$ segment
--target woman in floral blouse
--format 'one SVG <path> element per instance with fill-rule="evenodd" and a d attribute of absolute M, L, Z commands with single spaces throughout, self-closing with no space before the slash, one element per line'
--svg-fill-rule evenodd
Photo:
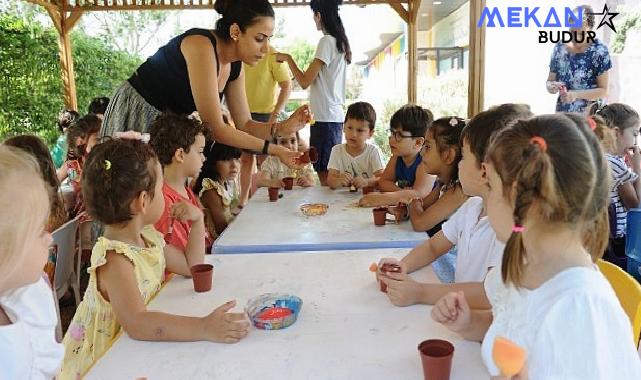
<path fill-rule="evenodd" d="M 551 58 L 549 75 L 547 81 L 547 91 L 553 94 L 559 93 L 556 106 L 556 112 L 573 112 L 580 113 L 585 112 L 590 104 L 603 98 L 607 95 L 608 79 L 608 72 L 612 66 L 608 48 L 602 42 L 595 38 L 593 40 L 588 38 L 588 32 L 593 30 L 595 22 L 592 7 L 583 4 L 583 23 L 581 28 L 570 28 L 574 35 L 578 36 L 577 40 L 582 42 L 573 41 L 568 43 L 559 42 L 555 47 Z"/>

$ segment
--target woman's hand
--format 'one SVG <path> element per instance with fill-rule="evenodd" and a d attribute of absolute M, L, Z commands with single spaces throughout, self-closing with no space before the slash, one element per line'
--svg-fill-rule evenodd
<path fill-rule="evenodd" d="M 270 148 L 270 154 L 275 156 L 279 158 L 282 163 L 293 169 L 301 169 L 302 167 L 298 162 L 298 158 L 303 154 L 302 152 L 292 151 L 282 146 L 274 144 L 271 144 L 269 150 Z"/>
<path fill-rule="evenodd" d="M 560 89 L 564 84 L 563 82 L 553 81 L 547 81 L 546 84 L 547 91 L 552 94 L 556 94 L 558 93 Z"/>
<path fill-rule="evenodd" d="M 313 120 L 313 115 L 310 110 L 308 105 L 303 105 L 296 110 L 289 118 L 281 123 L 279 127 L 279 132 L 282 132 L 284 134 L 289 134 L 297 132 L 303 128 L 309 123 Z"/>
<path fill-rule="evenodd" d="M 442 297 L 433 307 L 431 311 L 432 319 L 442 324 L 452 331 L 460 333 L 468 328 L 471 323 L 471 311 L 469 306 L 462 291 L 452 292 Z"/>
<path fill-rule="evenodd" d="M 562 102 L 565 103 L 572 103 L 577 99 L 576 92 L 574 91 L 568 91 L 566 90 L 565 92 L 561 91 L 562 92 L 560 96 Z"/>

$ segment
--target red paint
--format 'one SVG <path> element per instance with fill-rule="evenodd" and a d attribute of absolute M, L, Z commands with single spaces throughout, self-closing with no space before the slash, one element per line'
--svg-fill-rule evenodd
<path fill-rule="evenodd" d="M 285 318 L 292 315 L 292 310 L 288 308 L 282 307 L 272 307 L 262 311 L 258 316 L 258 320 L 267 320 L 280 319 Z"/>

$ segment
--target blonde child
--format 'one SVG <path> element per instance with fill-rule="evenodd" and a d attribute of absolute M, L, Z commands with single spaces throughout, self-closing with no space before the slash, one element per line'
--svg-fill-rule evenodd
<path fill-rule="evenodd" d="M 364 196 L 359 200 L 359 205 L 363 207 L 376 206 L 395 205 L 400 202 L 408 203 L 411 199 L 427 197 L 433 186 L 434 178 L 419 167 L 422 160 L 421 152 L 425 143 L 425 135 L 433 120 L 432 112 L 416 105 L 405 105 L 395 112 L 390 121 L 390 133 L 389 140 L 392 156 L 385 168 L 378 182 L 379 188 L 383 193 L 371 193 Z"/>
<path fill-rule="evenodd" d="M 489 187 L 487 206 L 489 220 L 499 239 L 507 244 L 501 266 L 491 270 L 484 283 L 492 310 L 471 310 L 463 292 L 451 293 L 442 298 L 432 309 L 432 317 L 467 339 L 481 341 L 483 359 L 492 377 L 500 374 L 492 358 L 492 348 L 496 337 L 505 337 L 527 350 L 526 371 L 530 379 L 641 379 L 641 365 L 632 334 L 631 324 L 611 286 L 594 264 L 604 250 L 608 237 L 608 171 L 606 159 L 595 136 L 582 118 L 576 115 L 557 114 L 540 116 L 520 122 L 498 134 L 488 150 L 485 164 Z"/>
<path fill-rule="evenodd" d="M 596 110 L 595 121 L 599 125 L 602 120 L 615 135 L 614 144 L 608 144 L 608 134 L 604 135 L 602 140 L 611 174 L 610 202 L 613 221 L 611 238 L 605 258 L 621 266 L 625 266 L 625 240 L 627 224 L 627 209 L 639 207 L 641 197 L 641 154 L 637 142 L 640 126 L 639 114 L 633 109 L 625 104 L 613 103 Z"/>
<path fill-rule="evenodd" d="M 441 223 L 451 215 L 467 200 L 467 196 L 463 193 L 459 180 L 458 165 L 461 158 L 461 146 L 460 137 L 465 124 L 463 119 L 455 117 L 446 117 L 434 121 L 427 131 L 425 138 L 425 143 L 422 153 L 423 159 L 421 163 L 421 168 L 431 175 L 436 176 L 437 183 L 427 197 L 413 200 L 408 206 L 409 218 L 415 231 L 426 231 L 430 237 L 440 230 Z"/>
<path fill-rule="evenodd" d="M 44 229 L 48 214 L 49 206 L 48 192 L 39 172 L 38 164 L 32 156 L 16 148 L 0 144 L 0 190 L 3 195 L 0 199 L 0 208 L 4 215 L 0 220 L 0 379 L 29 379 L 52 378 L 57 375 L 63 356 L 63 346 L 55 341 L 57 318 L 52 291 L 41 274 L 48 257 L 48 246 L 52 243 L 51 235 Z"/>
<path fill-rule="evenodd" d="M 189 178 L 196 178 L 199 174 L 204 161 L 204 149 L 205 145 L 204 126 L 197 119 L 171 113 L 163 113 L 151 124 L 150 135 L 150 145 L 154 150 L 163 169 L 164 182 L 162 188 L 162 193 L 165 203 L 164 211 L 159 219 L 155 223 L 156 230 L 163 234 L 168 249 L 173 250 L 185 256 L 190 267 L 203 262 L 206 250 L 211 243 L 203 218 L 195 220 L 178 220 L 171 215 L 171 209 L 174 204 L 188 203 L 198 209 L 202 208 L 198 198 L 187 184 Z"/>
<path fill-rule="evenodd" d="M 482 283 L 489 269 L 500 264 L 504 246 L 497 238 L 488 220 L 486 208 L 488 193 L 483 160 L 492 135 L 519 120 L 528 118 L 532 115 L 527 105 L 505 104 L 477 114 L 462 131 L 462 158 L 458 165 L 460 182 L 463 192 L 470 197 L 442 226 L 441 230 L 422 244 L 413 249 L 400 261 L 388 258 L 382 259 L 381 264 L 387 262 L 399 264 L 403 272 L 399 274 L 391 273 L 387 274 L 377 273 L 377 277 L 388 285 L 387 294 L 393 304 L 401 307 L 417 303 L 433 304 L 450 291 L 465 290 L 469 302 L 476 307 L 489 309 L 489 304 L 484 292 Z M 408 274 L 432 263 L 456 246 L 457 250 L 454 284 L 425 284 L 414 281 Z"/>
<path fill-rule="evenodd" d="M 211 236 L 218 237 L 239 212 L 240 187 L 238 181 L 241 152 L 239 149 L 219 143 L 208 143 L 206 150 L 206 160 L 195 184 L 194 191 L 199 197 L 204 209 L 206 225 Z"/>
<path fill-rule="evenodd" d="M 204 317 L 187 317 L 146 310 L 146 306 L 161 287 L 165 269 L 186 276 L 190 275 L 189 263 L 184 254 L 174 249 L 166 249 L 163 237 L 152 226 L 164 212 L 163 176 L 160 164 L 150 146 L 139 141 L 111 140 L 97 146 L 87 158 L 84 174 L 83 189 L 89 214 L 105 225 L 104 235 L 98 239 L 92 253 L 88 288 L 64 338 L 65 358 L 60 379 L 74 379 L 82 377 L 95 360 L 105 352 L 122 329 L 133 339 L 157 341 L 195 341 L 202 340 L 231 343 L 237 342 L 245 336 L 249 325 L 243 313 L 228 313 L 235 305 L 235 301 L 229 301 Z M 202 212 L 188 201 L 182 201 L 173 205 L 170 211 L 172 217 L 181 221 L 202 222 Z"/>
<path fill-rule="evenodd" d="M 302 187 L 310 187 L 315 185 L 315 173 L 311 164 L 307 164 L 300 169 L 292 169 L 288 167 L 277 157 L 269 155 L 261 165 L 257 181 L 258 187 L 282 187 L 282 182 L 283 178 L 291 177 L 296 179 L 295 184 Z M 287 148 L 293 151 L 298 151 L 300 138 L 298 132 L 287 134 L 279 133 L 273 138 L 273 143 Z"/>
<path fill-rule="evenodd" d="M 376 186 L 385 166 L 380 151 L 378 147 L 367 142 L 374 134 L 376 122 L 376 114 L 374 108 L 368 102 L 357 102 L 350 105 L 347 110 L 343 127 L 345 143 L 336 145 L 332 148 L 328 165 L 328 174 L 327 183 L 330 188 L 348 187 L 353 186 L 358 189 L 368 186 Z"/>

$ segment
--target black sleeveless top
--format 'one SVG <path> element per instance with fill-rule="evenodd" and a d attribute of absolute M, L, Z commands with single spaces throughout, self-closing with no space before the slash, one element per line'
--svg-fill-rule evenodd
<path fill-rule="evenodd" d="M 172 39 L 144 62 L 128 80 L 132 86 L 149 104 L 162 111 L 170 110 L 180 114 L 188 114 L 197 111 L 190 86 L 186 62 L 180 49 L 180 45 L 185 37 L 193 35 L 200 35 L 209 38 L 212 44 L 216 58 L 217 69 L 219 69 L 216 46 L 216 40 L 212 32 L 206 29 L 191 29 Z M 230 75 L 227 84 L 239 77 L 242 64 L 241 60 L 231 63 Z M 224 90 L 218 94 L 221 102 Z"/>

